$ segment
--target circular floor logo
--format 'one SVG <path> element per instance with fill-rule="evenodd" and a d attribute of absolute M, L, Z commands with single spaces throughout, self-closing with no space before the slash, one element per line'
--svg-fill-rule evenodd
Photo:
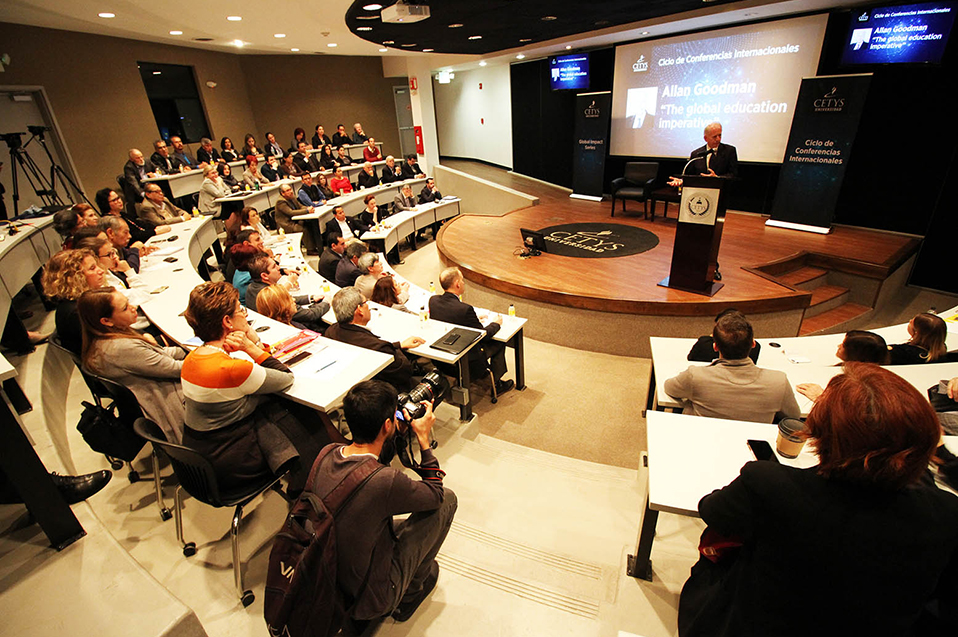
<path fill-rule="evenodd" d="M 659 241 L 656 235 L 646 230 L 628 225 L 609 223 L 574 223 L 546 227 L 540 230 L 547 244 L 547 251 L 551 254 L 574 257 L 595 258 L 609 258 L 627 256 L 641 253 L 655 247 Z"/>

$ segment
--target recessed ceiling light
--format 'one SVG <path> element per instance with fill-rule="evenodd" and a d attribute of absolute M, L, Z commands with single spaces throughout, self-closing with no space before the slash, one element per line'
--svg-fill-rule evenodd
<path fill-rule="evenodd" d="M 482 39 L 482 36 L 480 35 L 475 35 L 467 37 L 470 40 L 477 40 Z"/>
<path fill-rule="evenodd" d="M 431 48 L 427 48 L 422 50 L 424 51 L 422 52 L 432 52 L 435 50 Z"/>
<path fill-rule="evenodd" d="M 487 62 L 483 60 L 479 62 L 479 66 L 486 66 L 487 64 Z"/>
<path fill-rule="evenodd" d="M 395 44 L 395 41 L 390 40 L 382 42 L 385 45 L 390 45 Z"/>
<path fill-rule="evenodd" d="M 384 7 L 380 4 L 376 3 L 371 3 L 373 4 L 368 4 L 363 6 L 363 9 L 369 11 L 377 11 L 382 9 Z"/>
<path fill-rule="evenodd" d="M 409 43 L 407 44 L 402 44 L 399 46 L 404 47 L 414 47 L 417 45 L 414 43 Z"/>
<path fill-rule="evenodd" d="M 155 75 L 160 75 L 161 73 L 161 71 L 153 71 L 152 74 Z"/>
<path fill-rule="evenodd" d="M 460 28 L 464 26 L 463 24 L 459 23 L 448 24 L 448 28 Z"/>
<path fill-rule="evenodd" d="M 520 43 L 524 43 L 531 42 L 531 38 L 523 38 L 519 40 Z"/>
<path fill-rule="evenodd" d="M 282 33 L 276 33 L 275 35 L 274 33 L 274 38 L 285 38 L 286 36 L 286 34 Z"/>
<path fill-rule="evenodd" d="M 557 16 L 546 15 L 548 16 L 544 16 L 540 19 L 543 21 L 553 21 L 557 20 Z"/>
<path fill-rule="evenodd" d="M 328 42 L 327 47 L 332 48 L 334 48 L 338 46 L 338 44 L 336 43 L 329 43 Z"/>
<path fill-rule="evenodd" d="M 371 15 L 364 15 L 356 16 L 355 19 L 359 20 L 368 21 L 372 21 L 379 20 L 380 16 L 376 14 Z"/>
<path fill-rule="evenodd" d="M 522 60 L 520 59 L 525 59 L 525 55 L 520 53 L 520 54 L 517 55 L 516 58 Z"/>
<path fill-rule="evenodd" d="M 381 48 L 380 47 L 379 52 L 388 52 L 388 49 L 386 48 Z"/>
<path fill-rule="evenodd" d="M 361 27 L 357 27 L 356 31 L 363 31 L 365 32 L 374 30 L 372 29 L 374 28 L 367 26 L 363 26 Z"/>
<path fill-rule="evenodd" d="M 183 34 L 183 31 L 179 30 L 171 30 L 169 33 L 169 34 L 174 36 L 178 36 Z"/>
<path fill-rule="evenodd" d="M 243 47 L 245 43 L 241 40 L 240 39 L 236 39 L 232 41 L 233 45 L 239 48 Z"/>
<path fill-rule="evenodd" d="M 570 45 L 568 45 L 564 48 L 567 50 L 571 50 L 572 48 L 572 46 Z"/>
<path fill-rule="evenodd" d="M 98 17 L 107 19 L 114 18 L 115 18 L 115 14 L 114 13 L 106 12 L 100 12 L 102 13 L 98 13 Z"/>
<path fill-rule="evenodd" d="M 241 21 L 243 17 L 239 16 L 228 16 L 227 19 L 229 21 Z"/>
<path fill-rule="evenodd" d="M 301 50 L 298 48 L 291 48 L 290 51 L 293 52 L 298 52 Z"/>

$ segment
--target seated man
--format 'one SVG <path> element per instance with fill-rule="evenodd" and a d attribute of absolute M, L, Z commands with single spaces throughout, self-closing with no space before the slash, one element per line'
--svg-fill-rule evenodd
<path fill-rule="evenodd" d="M 352 144 L 362 144 L 366 142 L 368 138 L 363 131 L 362 125 L 358 122 L 354 124 L 354 132 L 352 136 Z"/>
<path fill-rule="evenodd" d="M 213 146 L 212 141 L 208 138 L 205 137 L 200 140 L 201 147 L 197 152 L 197 160 L 201 163 L 213 164 L 219 162 L 221 159 L 220 153 Z"/>
<path fill-rule="evenodd" d="M 340 146 L 337 150 L 337 156 L 335 160 L 339 166 L 343 166 L 343 167 L 351 165 L 353 161 L 348 155 L 345 147 Z"/>
<path fill-rule="evenodd" d="M 183 166 L 181 170 L 185 171 L 192 170 L 198 166 L 198 162 L 189 153 L 183 142 L 179 136 L 170 136 L 170 143 L 173 148 L 173 156 L 180 161 Z"/>
<path fill-rule="evenodd" d="M 423 172 L 420 168 L 415 154 L 410 154 L 406 156 L 406 162 L 402 165 L 401 174 L 403 179 L 413 179 L 419 177 L 425 176 Z"/>
<path fill-rule="evenodd" d="M 372 298 L 373 291 L 376 283 L 384 274 L 384 267 L 377 254 L 370 252 L 366 252 L 358 260 L 357 265 L 360 270 L 361 274 L 354 283 L 354 287 L 357 289 L 368 299 Z M 404 303 L 409 297 L 400 301 L 400 303 Z"/>
<path fill-rule="evenodd" d="M 710 335 L 699 337 L 687 356 L 687 360 L 699 362 L 710 362 L 718 358 L 718 353 L 714 346 L 714 338 Z M 761 346 L 756 342 L 754 346 L 750 351 L 748 355 L 751 360 L 757 364 Z M 726 315 L 733 313 L 742 314 L 733 308 L 727 308 L 718 314 L 715 319 L 716 322 Z"/>
<path fill-rule="evenodd" d="M 346 248 L 346 243 L 341 234 L 337 232 L 331 232 L 326 235 L 326 246 L 320 258 L 319 265 L 319 273 L 328 281 L 333 282 L 335 279 L 336 269 L 339 263 L 343 258 Z"/>
<path fill-rule="evenodd" d="M 319 171 L 321 169 L 318 160 L 312 156 L 305 141 L 298 142 L 297 151 L 293 156 L 293 161 L 300 171 L 304 173 Z"/>
<path fill-rule="evenodd" d="M 366 141 L 366 146 L 363 150 L 363 154 L 365 161 L 370 162 L 382 161 L 381 151 L 376 145 L 374 138 L 370 137 Z"/>
<path fill-rule="evenodd" d="M 752 327 L 741 313 L 733 313 L 718 319 L 713 329 L 714 346 L 719 354 L 718 360 L 707 366 L 692 366 L 675 377 L 665 381 L 664 388 L 668 395 L 686 402 L 683 413 L 709 417 L 771 423 L 782 417 L 800 417 L 800 410 L 787 377 L 783 372 L 758 368 L 748 356 L 754 344 Z"/>
<path fill-rule="evenodd" d="M 307 254 L 319 254 L 312 234 L 302 221 L 293 220 L 294 216 L 308 214 L 313 212 L 313 208 L 309 206 L 304 206 L 296 197 L 290 184 L 286 183 L 280 186 L 280 198 L 277 202 L 274 211 L 274 218 L 277 226 L 287 233 L 303 233 L 303 241 L 305 245 Z"/>
<path fill-rule="evenodd" d="M 164 139 L 158 139 L 153 142 L 154 152 L 149 159 L 155 168 L 165 174 L 178 173 L 182 171 L 182 164 L 180 160 L 170 154 L 167 144 Z"/>
<path fill-rule="evenodd" d="M 354 287 L 343 287 L 333 297 L 332 304 L 337 323 L 326 329 L 325 337 L 359 347 L 393 355 L 393 361 L 373 378 L 387 382 L 400 392 L 406 392 L 413 388 L 413 365 L 403 350 L 424 344 L 425 340 L 418 336 L 410 336 L 400 342 L 392 343 L 382 340 L 365 327 L 371 318 L 371 312 L 366 299 L 360 291 Z"/>
<path fill-rule="evenodd" d="M 513 389 L 516 385 L 513 380 L 501 380 L 507 369 L 505 357 L 505 343 L 493 340 L 493 336 L 501 329 L 502 320 L 501 315 L 484 328 L 473 307 L 461 301 L 459 297 L 464 292 L 464 278 L 457 266 L 444 269 L 440 276 L 440 283 L 444 291 L 443 295 L 434 295 L 429 300 L 429 310 L 431 318 L 445 322 L 485 331 L 486 333 L 481 342 L 470 351 L 470 360 L 487 362 L 495 380 L 497 394 L 500 395 Z"/>
<path fill-rule="evenodd" d="M 387 184 L 403 180 L 402 172 L 400 167 L 396 166 L 394 157 L 390 155 L 386 157 L 384 165 L 381 172 L 381 184 Z"/>
<path fill-rule="evenodd" d="M 408 620 L 437 584 L 439 568 L 435 558 L 447 534 L 457 507 L 456 495 L 442 484 L 444 473 L 429 446 L 431 429 L 435 420 L 430 406 L 426 414 L 409 425 L 423 450 L 420 466 L 416 471 L 422 480 L 413 481 L 404 471 L 383 467 L 358 487 L 350 502 L 335 518 L 336 537 L 349 540 L 338 544 L 337 583 L 347 598 L 353 599 L 365 588 L 351 612 L 352 619 L 365 620 L 390 615 L 397 621 Z M 315 481 L 321 497 L 343 482 L 351 471 L 365 462 L 375 462 L 396 432 L 398 424 L 395 418 L 397 394 L 388 384 L 373 380 L 361 382 L 352 388 L 343 399 L 343 411 L 353 436 L 352 445 L 334 447 L 319 461 Z M 400 523 L 394 520 L 395 515 L 409 512 L 413 514 Z"/>
<path fill-rule="evenodd" d="M 342 288 L 353 286 L 356 280 L 361 274 L 357 264 L 360 256 L 368 251 L 367 247 L 360 241 L 355 241 L 347 244 L 345 256 L 337 265 L 334 282 Z"/>
<path fill-rule="evenodd" d="M 308 172 L 303 174 L 302 179 L 302 186 L 299 191 L 298 195 L 298 199 L 304 206 L 313 207 L 318 207 L 324 205 L 326 200 L 320 189 L 314 184 L 311 174 Z"/>
<path fill-rule="evenodd" d="M 394 199 L 393 204 L 393 215 L 407 210 L 415 210 L 417 206 L 415 197 L 413 195 L 411 186 L 408 184 L 403 184 L 399 192 Z"/>
<path fill-rule="evenodd" d="M 120 259 L 125 260 L 138 274 L 140 267 L 140 248 L 144 248 L 142 242 L 131 242 L 131 235 L 129 224 L 120 217 L 112 215 L 105 215 L 100 222 L 100 228 L 107 236 L 117 250 Z"/>
<path fill-rule="evenodd" d="M 332 146 L 338 147 L 351 144 L 351 140 L 346 133 L 345 127 L 342 123 L 337 126 L 337 131 L 333 134 L 332 141 Z"/>
<path fill-rule="evenodd" d="M 329 305 L 321 294 L 294 294 L 292 289 L 298 286 L 298 277 L 294 272 L 287 276 L 285 283 L 297 305 L 297 312 L 293 315 L 292 320 L 303 325 L 308 329 L 322 333 L 327 328 L 321 317 L 329 310 Z M 275 260 L 267 256 L 260 256 L 254 258 L 247 263 L 247 269 L 251 279 L 246 289 L 245 306 L 252 309 L 257 307 L 256 300 L 260 291 L 273 284 L 282 283 L 283 275 Z"/>
<path fill-rule="evenodd" d="M 434 178 L 428 178 L 419 196 L 419 203 L 422 204 L 438 201 L 442 199 L 442 195 L 436 186 Z"/>
<path fill-rule="evenodd" d="M 176 224 L 191 219 L 191 215 L 173 204 L 165 197 L 161 188 L 154 183 L 147 183 L 144 190 L 145 198 L 143 202 L 137 205 L 137 217 L 156 226 Z"/>
<path fill-rule="evenodd" d="M 358 173 L 357 184 L 360 189 L 367 188 L 373 188 L 379 186 L 379 179 L 372 166 L 371 162 L 366 161 L 363 166 L 363 170 Z"/>
<path fill-rule="evenodd" d="M 347 239 L 355 237 L 360 238 L 364 232 L 368 231 L 368 225 L 364 224 L 356 217 L 348 217 L 341 205 L 334 208 L 334 217 L 327 222 L 324 233 L 328 237 L 333 233 L 337 233 Z"/>

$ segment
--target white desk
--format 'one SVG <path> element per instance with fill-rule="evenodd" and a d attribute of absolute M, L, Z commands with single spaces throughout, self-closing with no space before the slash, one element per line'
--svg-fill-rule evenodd
<path fill-rule="evenodd" d="M 403 185 L 408 184 L 413 187 L 425 183 L 425 178 L 414 179 L 394 182 L 371 188 L 356 190 L 327 201 L 326 205 L 316 208 L 314 212 L 293 217 L 294 220 L 307 221 L 316 221 L 322 227 L 333 215 L 333 209 L 337 206 L 342 206 L 347 215 L 354 216 L 358 215 L 365 207 L 363 200 L 366 196 L 372 194 L 383 201 L 378 201 L 378 205 L 390 204 Z"/>
<path fill-rule="evenodd" d="M 156 183 L 163 189 L 166 196 L 171 199 L 177 198 L 193 194 L 199 192 L 204 178 L 204 171 L 198 167 L 183 173 L 173 173 L 149 177 L 142 180 L 145 183 Z"/>
<path fill-rule="evenodd" d="M 387 217 L 379 226 L 364 233 L 360 238 L 365 242 L 374 242 L 381 247 L 382 252 L 387 253 L 393 249 L 402 238 L 411 235 L 438 222 L 460 215 L 459 197 L 444 197 L 441 201 L 417 205 L 414 210 L 407 210 Z"/>
<path fill-rule="evenodd" d="M 12 306 L 12 300 L 28 282 L 35 277 L 43 264 L 61 248 L 62 240 L 53 225 L 53 215 L 46 217 L 13 222 L 18 231 L 15 235 L 8 235 L 10 224 L 0 225 L 0 321 L 6 322 Z M 29 342 L 25 329 L 20 326 L 22 334 L 8 334 L 8 339 L 20 346 L 22 352 L 32 351 L 33 347 Z"/>

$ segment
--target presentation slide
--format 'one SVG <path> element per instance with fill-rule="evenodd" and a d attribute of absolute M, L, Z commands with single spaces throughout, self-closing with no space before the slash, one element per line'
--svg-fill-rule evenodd
<path fill-rule="evenodd" d="M 842 57 L 842 64 L 925 63 L 939 63 L 944 52 L 955 17 L 955 2 L 940 2 L 875 8 L 852 13 L 851 24 Z"/>
<path fill-rule="evenodd" d="M 782 161 L 794 109 L 802 78 L 816 74 L 827 18 L 826 14 L 719 30 L 616 47 L 610 151 L 614 155 L 681 158 L 703 145 L 703 128 L 716 120 L 723 125 L 723 143 L 735 145 L 739 161 L 778 163 Z"/>
<path fill-rule="evenodd" d="M 550 81 L 552 90 L 575 89 L 589 89 L 589 53 L 554 57 L 550 59 Z"/>

